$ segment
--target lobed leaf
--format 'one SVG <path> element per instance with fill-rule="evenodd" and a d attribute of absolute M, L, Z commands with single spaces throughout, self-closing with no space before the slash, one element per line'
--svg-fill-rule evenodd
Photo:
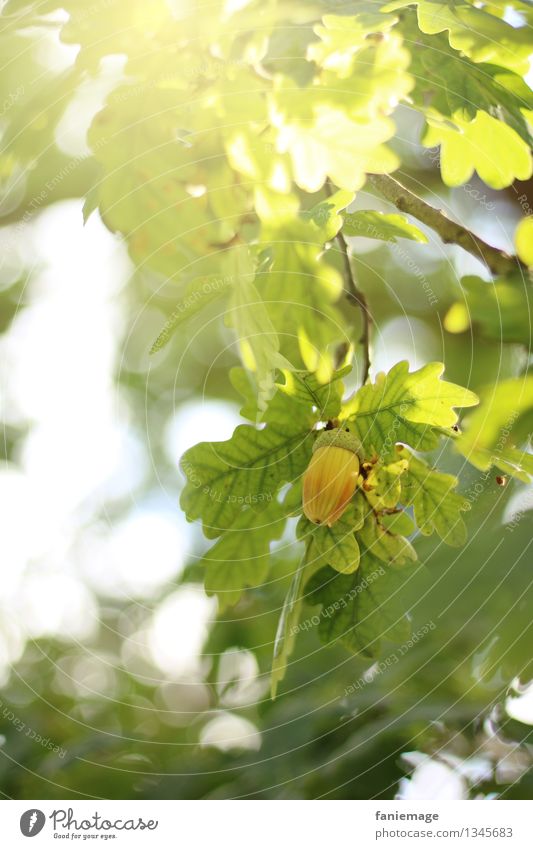
<path fill-rule="evenodd" d="M 269 250 L 270 262 L 264 272 L 257 276 L 256 284 L 280 339 L 281 352 L 295 367 L 314 372 L 320 383 L 328 383 L 334 371 L 333 345 L 350 339 L 344 317 L 336 305 L 343 292 L 342 278 L 324 250 L 329 226 L 328 219 L 318 226 L 316 220 L 307 220 L 301 216 L 297 206 L 283 210 L 273 195 L 263 192 L 261 211 L 261 243 Z"/>
<path fill-rule="evenodd" d="M 446 544 L 453 546 L 462 546 L 467 540 L 467 531 L 462 515 L 466 507 L 465 499 L 453 491 L 459 482 L 455 476 L 438 472 L 432 469 L 423 461 L 404 448 L 401 452 L 401 456 L 408 461 L 408 468 L 402 480 L 401 500 L 407 506 L 413 505 L 416 523 L 421 533 L 428 536 L 435 531 Z"/>
<path fill-rule="evenodd" d="M 343 575 L 328 567 L 323 568 L 312 577 L 305 587 L 309 604 L 320 605 L 320 621 L 318 628 L 321 639 L 326 643 L 339 641 L 351 651 L 371 657 L 379 656 L 384 639 L 402 640 L 408 637 L 410 629 L 409 623 L 400 594 L 401 587 L 404 581 L 404 574 L 400 571 L 387 567 L 368 552 L 362 559 L 359 569 L 351 575 Z"/>
<path fill-rule="evenodd" d="M 320 383 L 312 373 L 298 370 L 280 370 L 284 381 L 275 384 L 276 391 L 271 399 L 265 412 L 261 415 L 262 421 L 292 427 L 295 421 L 308 424 L 311 429 L 315 422 L 337 417 L 340 411 L 344 389 L 342 378 L 351 371 L 352 366 L 348 365 L 332 374 L 331 382 L 324 384 Z M 258 421 L 259 415 L 257 393 L 254 378 L 245 369 L 233 368 L 230 372 L 230 378 L 233 385 L 246 400 L 240 414 L 253 421 Z"/>
<path fill-rule="evenodd" d="M 528 484 L 533 474 L 533 455 L 527 451 L 533 431 L 533 375 L 526 374 L 521 377 L 509 378 L 483 390 L 481 407 L 466 419 L 463 432 L 454 442 L 455 448 L 476 468 L 485 471 L 494 466 Z"/>
<path fill-rule="evenodd" d="M 480 109 L 472 121 L 465 120 L 460 113 L 453 114 L 453 127 L 438 118 L 428 117 L 428 129 L 423 140 L 424 146 L 429 148 L 440 145 L 440 162 L 442 178 L 445 184 L 452 187 L 460 185 L 468 181 L 476 171 L 480 178 L 488 185 L 495 189 L 501 189 L 511 185 L 516 179 L 528 180 L 533 171 L 533 165 L 529 146 L 511 127 Z"/>
<path fill-rule="evenodd" d="M 368 457 L 374 452 L 385 459 L 393 454 L 396 442 L 406 442 L 417 450 L 432 450 L 438 443 L 438 438 L 432 427 L 452 427 L 457 421 L 457 415 L 454 408 L 472 406 L 478 403 L 477 396 L 471 391 L 440 379 L 445 367 L 440 363 L 431 363 L 414 372 L 410 372 L 407 361 L 401 361 L 393 367 L 387 375 L 383 373 L 378 374 L 374 383 L 366 384 L 346 403 L 341 413 L 342 418 L 348 420 L 351 430 L 362 442 Z"/>
<path fill-rule="evenodd" d="M 520 75 L 494 64 L 475 64 L 466 57 L 451 49 L 444 35 L 423 36 L 419 31 L 413 31 L 412 37 L 417 39 L 419 49 L 413 51 L 411 70 L 417 82 L 411 96 L 419 109 L 425 113 L 429 110 L 451 120 L 456 113 L 468 120 L 474 119 L 479 110 L 503 120 L 528 144 L 532 140 L 525 111 L 533 109 L 533 93 Z M 490 152 L 490 138 L 486 138 L 482 147 Z M 408 29 L 406 35 L 412 32 Z"/>
<path fill-rule="evenodd" d="M 378 511 L 395 508 L 400 500 L 401 490 L 401 479 L 407 469 L 408 461 L 403 458 L 386 464 L 379 462 L 372 467 L 367 475 L 364 487 L 365 494 L 373 509 Z"/>
<path fill-rule="evenodd" d="M 402 566 L 417 561 L 417 554 L 410 542 L 404 537 L 392 531 L 385 525 L 381 523 L 381 517 L 370 510 L 366 515 L 364 525 L 356 534 L 362 545 L 364 559 L 368 553 L 373 557 L 385 563 L 389 566 Z"/>
<path fill-rule="evenodd" d="M 431 35 L 446 31 L 451 46 L 466 55 L 475 62 L 493 62 L 521 74 L 527 73 L 529 56 L 531 49 L 528 27 L 515 27 L 488 12 L 488 7 L 478 8 L 463 0 L 394 0 L 382 9 L 386 12 L 393 12 L 406 6 L 413 5 L 417 7 L 418 26 L 422 32 Z"/>
<path fill-rule="evenodd" d="M 281 485 L 295 480 L 302 474 L 310 459 L 313 434 L 298 422 L 293 422 L 284 426 L 269 424 L 260 431 L 249 425 L 239 425 L 230 439 L 224 442 L 200 443 L 185 452 L 180 463 L 181 468 L 187 480 L 181 496 L 180 503 L 189 521 L 202 518 L 205 536 L 212 539 L 230 528 L 243 508 L 249 506 L 255 509 L 261 509 L 274 499 Z"/>
<path fill-rule="evenodd" d="M 268 574 L 270 562 L 270 542 L 280 538 L 284 530 L 287 512 L 275 499 L 264 510 L 256 511 L 251 506 L 239 513 L 231 527 L 226 530 L 224 534 L 206 553 L 200 562 L 205 568 L 205 588 L 208 595 L 217 595 L 220 612 L 236 603 L 240 598 L 245 588 L 258 586 L 264 583 Z"/>
<path fill-rule="evenodd" d="M 352 504 L 339 520 L 331 527 L 323 525 L 317 527 L 304 516 L 300 519 L 297 529 L 297 536 L 307 543 L 307 562 L 317 567 L 325 565 L 329 565 L 337 571 L 346 574 L 350 574 L 358 568 L 360 560 L 360 548 L 353 533 L 363 525 L 364 517 L 359 504 Z"/>
<path fill-rule="evenodd" d="M 427 237 L 418 227 L 412 224 L 403 216 L 399 214 L 388 214 L 373 210 L 361 210 L 353 213 L 347 213 L 344 218 L 343 231 L 344 235 L 351 237 L 361 236 L 396 243 L 398 238 L 404 238 L 423 243 L 427 243 Z"/>
<path fill-rule="evenodd" d="M 271 122 L 276 131 L 276 144 L 277 150 L 290 156 L 293 178 L 298 186 L 308 192 L 318 191 L 324 184 L 328 176 L 338 188 L 352 191 L 361 188 L 365 181 L 366 173 L 388 173 L 398 166 L 397 156 L 384 145 L 394 134 L 396 125 L 387 117 L 379 113 L 369 121 L 351 117 L 342 106 L 336 103 L 334 94 L 328 94 L 328 88 L 310 87 L 295 90 L 293 82 L 280 77 L 276 81 L 276 86 L 271 99 Z M 349 95 L 344 95 L 344 100 L 349 99 Z"/>

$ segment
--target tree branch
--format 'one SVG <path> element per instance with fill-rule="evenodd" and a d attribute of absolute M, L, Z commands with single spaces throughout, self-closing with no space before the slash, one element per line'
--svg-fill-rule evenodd
<path fill-rule="evenodd" d="M 348 288 L 346 292 L 347 298 L 359 308 L 362 319 L 362 332 L 359 341 L 362 347 L 363 359 L 363 368 L 362 372 L 361 385 L 365 384 L 368 378 L 371 363 L 370 358 L 370 333 L 372 320 L 365 295 L 357 286 L 350 260 L 350 255 L 348 245 L 341 231 L 340 230 L 336 237 L 340 246 Z"/>
<path fill-rule="evenodd" d="M 353 269 L 350 260 L 350 250 L 348 245 L 341 230 L 337 234 L 336 238 L 340 247 L 345 272 L 345 276 L 347 287 L 345 290 L 348 300 L 356 305 L 360 311 L 362 320 L 362 333 L 358 342 L 362 345 L 363 356 L 363 369 L 361 385 L 365 384 L 368 377 L 371 363 L 370 358 L 370 335 L 372 320 L 365 294 L 358 287 Z M 333 191 L 328 179 L 325 184 L 325 189 L 328 197 L 332 195 Z"/>
<path fill-rule="evenodd" d="M 527 270 L 517 257 L 512 256 L 488 244 L 461 225 L 446 216 L 442 211 L 431 206 L 392 177 L 385 175 L 371 174 L 369 178 L 371 183 L 386 199 L 390 201 L 401 211 L 412 215 L 438 233 L 445 244 L 456 244 L 482 261 L 494 275 L 504 276 L 518 269 Z"/>

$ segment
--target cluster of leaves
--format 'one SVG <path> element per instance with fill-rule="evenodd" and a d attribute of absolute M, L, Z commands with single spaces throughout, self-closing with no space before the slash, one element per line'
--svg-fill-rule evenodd
<path fill-rule="evenodd" d="M 380 374 L 345 402 L 343 378 L 349 374 L 349 366 L 335 373 L 331 381 L 322 385 L 312 373 L 285 370 L 265 411 L 261 429 L 251 424 L 239 426 L 229 441 L 198 444 L 184 454 L 180 465 L 187 480 L 180 502 L 189 520 L 202 519 L 205 536 L 217 540 L 202 559 L 207 593 L 217 595 L 221 611 L 238 601 L 245 589 L 268 582 L 273 550 L 292 544 L 284 532 L 287 520 L 301 513 L 301 480 L 311 456 L 312 446 L 326 419 L 337 418 L 362 442 L 364 458 L 357 492 L 347 511 L 331 528 L 314 525 L 301 515 L 295 534 L 304 547 L 303 558 L 293 577 L 281 615 L 274 649 L 273 694 L 281 680 L 300 625 L 303 603 L 320 606 L 316 628 L 324 642 L 341 641 L 348 649 L 371 656 L 380 654 L 382 639 L 399 640 L 408 637 L 410 625 L 400 590 L 418 557 L 411 541 L 415 536 L 436 533 L 446 545 L 461 546 L 467 541 L 463 514 L 469 506 L 456 491 L 457 478 L 434 469 L 419 453 L 436 450 L 442 437 L 453 438 L 456 448 L 480 468 L 498 467 L 526 481 L 533 470 L 531 455 L 517 447 L 525 440 L 531 414 L 530 393 L 522 387 L 523 409 L 512 434 L 494 450 L 504 423 L 495 417 L 503 393 L 516 392 L 516 385 L 501 386 L 498 396 L 479 414 L 471 416 L 464 434 L 458 433 L 456 408 L 477 405 L 477 397 L 470 391 L 441 379 L 443 365 L 435 362 L 411 373 L 406 362 L 400 362 L 387 374 Z M 244 369 L 235 369 L 231 377 L 236 388 L 247 398 L 241 414 L 256 422 L 257 404 L 250 379 Z"/>
<path fill-rule="evenodd" d="M 50 101 L 59 114 L 68 90 L 97 75 L 106 57 L 125 56 L 124 72 L 93 121 L 88 138 L 99 173 L 87 195 L 86 215 L 97 206 L 108 229 L 123 235 L 136 265 L 153 270 L 180 287 L 177 310 L 192 290 L 196 307 L 173 314 L 156 347 L 166 341 L 180 324 L 217 297 L 231 299 L 228 318 L 240 341 L 245 364 L 255 370 L 265 403 L 273 389 L 273 368 L 285 361 L 329 380 L 333 370 L 332 342 L 347 338 L 351 329 L 337 305 L 343 290 L 334 260 L 324 246 L 343 225 L 346 235 L 368 235 L 388 241 L 399 236 L 424 240 L 424 235 L 401 216 L 389 221 L 371 219 L 375 211 L 343 221 L 336 213 L 349 204 L 369 173 L 391 173 L 401 164 L 390 144 L 397 130 L 392 116 L 397 105 L 405 102 L 424 117 L 423 145 L 439 148 L 443 183 L 454 187 L 469 180 L 474 171 L 494 189 L 531 176 L 528 121 L 533 111 L 532 95 L 522 76 L 528 70 L 530 6 L 518 0 L 477 4 L 466 0 L 395 0 L 387 5 L 373 1 L 343 4 L 337 15 L 313 0 L 250 0 L 240 4 L 210 3 L 208 16 L 163 0 L 85 4 L 84 0 L 8 0 L 2 11 L 8 34 L 57 22 L 63 43 L 80 45 L 74 69 L 59 80 Z M 15 104 L 8 117 L 2 168 L 10 170 L 30 163 L 38 142 L 30 128 L 28 149 L 19 149 L 20 122 L 26 120 Z M 331 215 L 302 210 L 302 194 L 322 191 L 327 180 L 340 189 Z M 235 244 L 252 245 L 262 261 L 251 268 L 245 252 L 234 252 Z M 54 127 L 59 117 L 49 111 L 35 127 Z M 465 287 L 468 308 L 475 299 L 469 282 Z M 511 317 L 508 341 L 516 341 L 517 332 Z M 512 26 L 503 12 L 511 6 L 516 14 Z M 214 283 L 218 278 L 229 282 L 221 291 Z M 49 17 L 63 8 L 68 18 Z"/>
<path fill-rule="evenodd" d="M 376 655 L 383 637 L 395 639 L 406 635 L 410 626 L 398 591 L 417 555 L 409 539 L 417 529 L 423 534 L 437 533 L 448 545 L 461 545 L 467 536 L 462 516 L 465 501 L 455 493 L 456 478 L 436 471 L 405 446 L 424 451 L 435 447 L 442 432 L 448 432 L 458 419 L 453 407 L 467 407 L 477 403 L 475 394 L 440 379 L 444 367 L 436 362 L 412 373 L 404 361 L 360 390 L 349 400 L 343 403 L 343 379 L 350 367 L 335 373 L 331 382 L 323 385 L 310 373 L 286 371 L 264 413 L 264 426 L 240 425 L 227 442 L 200 443 L 185 453 L 180 464 L 187 480 L 180 502 L 189 520 L 202 519 L 206 537 L 218 539 L 204 557 L 206 591 L 217 595 L 222 609 L 238 600 L 245 589 L 268 581 L 270 546 L 279 545 L 288 519 L 301 513 L 301 479 L 311 456 L 312 446 L 324 420 L 337 417 L 360 439 L 365 457 L 357 493 L 347 512 L 331 528 L 315 526 L 301 516 L 296 535 L 304 544 L 305 554 L 289 590 L 274 650 L 274 683 L 282 677 L 287 656 L 297 631 L 302 599 L 332 611 L 320 617 L 319 633 L 326 642 L 339 639 L 350 649 Z M 234 382 L 248 397 L 242 413 L 255 421 L 256 410 L 244 370 L 234 372 Z"/>

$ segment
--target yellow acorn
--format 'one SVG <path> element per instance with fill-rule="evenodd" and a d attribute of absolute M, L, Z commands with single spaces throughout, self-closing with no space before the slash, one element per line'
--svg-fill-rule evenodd
<path fill-rule="evenodd" d="M 313 447 L 313 455 L 303 478 L 303 510 L 307 518 L 314 523 L 331 527 L 343 514 L 355 492 L 360 464 L 357 452 L 361 446 L 357 439 L 348 432 L 338 428 L 321 432 Z"/>

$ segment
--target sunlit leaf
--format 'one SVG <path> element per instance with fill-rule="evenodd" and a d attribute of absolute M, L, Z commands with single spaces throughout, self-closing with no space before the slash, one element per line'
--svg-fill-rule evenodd
<path fill-rule="evenodd" d="M 272 101 L 271 112 L 271 122 L 277 131 L 276 144 L 278 152 L 290 154 L 294 180 L 304 191 L 313 192 L 321 188 L 328 177 L 341 189 L 354 190 L 364 185 L 366 172 L 388 173 L 398 167 L 397 157 L 383 145 L 395 132 L 394 122 L 385 117 L 377 117 L 369 121 L 354 120 L 340 107 L 328 102 L 327 94 L 313 87 L 298 90 L 291 81 L 279 79 Z"/>
<path fill-rule="evenodd" d="M 526 27 L 514 27 L 505 21 L 487 13 L 485 9 L 477 8 L 469 3 L 459 0 L 452 2 L 445 0 L 395 0 L 384 7 L 384 11 L 394 11 L 409 5 L 416 5 L 420 30 L 427 34 L 434 34 L 446 31 L 451 46 L 476 62 L 494 62 L 522 74 L 527 73 L 530 50 L 530 37 Z"/>
<path fill-rule="evenodd" d="M 412 31 L 417 40 L 418 49 L 413 51 L 411 69 L 417 84 L 410 95 L 418 107 L 425 113 L 430 109 L 430 113 L 451 119 L 457 114 L 468 120 L 473 120 L 479 110 L 506 122 L 527 144 L 532 140 L 526 111 L 533 109 L 533 92 L 520 75 L 496 65 L 476 64 L 450 47 L 445 35 L 424 36 L 418 31 Z"/>
<path fill-rule="evenodd" d="M 466 121 L 457 112 L 453 117 L 455 128 L 429 116 L 427 120 L 429 125 L 423 141 L 424 145 L 429 148 L 440 145 L 440 159 L 442 178 L 447 186 L 458 186 L 468 181 L 476 171 L 480 178 L 488 185 L 496 189 L 502 189 L 512 184 L 516 179 L 527 180 L 532 174 L 532 160 L 529 147 L 511 127 L 481 110 L 472 121 Z"/>
<path fill-rule="evenodd" d="M 314 375 L 308 372 L 295 370 L 287 371 L 281 370 L 280 380 L 275 384 L 276 391 L 261 417 L 264 422 L 284 425 L 296 421 L 306 424 L 311 428 L 317 420 L 322 421 L 336 417 L 340 412 L 344 386 L 342 378 L 351 372 L 351 365 L 334 372 L 330 383 L 321 384 Z M 242 415 L 255 423 L 259 416 L 257 389 L 253 377 L 243 369 L 231 369 L 230 377 L 234 386 L 246 400 L 246 405 L 240 410 Z"/>
<path fill-rule="evenodd" d="M 464 432 L 454 442 L 456 448 L 477 468 L 486 471 L 493 466 L 528 483 L 533 472 L 533 456 L 527 451 L 533 429 L 533 376 L 525 375 L 522 377 L 510 378 L 488 387 L 482 392 L 482 402 L 478 410 L 467 418 L 464 425 Z"/>
<path fill-rule="evenodd" d="M 375 510 L 386 510 L 390 508 L 395 508 L 400 500 L 401 488 L 401 478 L 407 469 L 408 461 L 403 457 L 386 464 L 379 462 L 372 466 L 366 477 L 364 487 L 365 495 Z"/>
<path fill-rule="evenodd" d="M 404 216 L 397 214 L 387 214 L 372 210 L 361 210 L 356 212 L 345 214 L 343 229 L 344 234 L 351 237 L 360 236 L 392 242 L 396 243 L 398 238 L 403 238 L 427 244 L 428 239 L 420 229 L 408 221 Z"/>
<path fill-rule="evenodd" d="M 516 229 L 514 239 L 517 252 L 521 260 L 528 266 L 533 266 L 533 216 L 528 216 L 520 221 Z"/>
<path fill-rule="evenodd" d="M 324 245 L 330 231 L 329 213 L 319 225 L 316 220 L 306 219 L 299 215 L 297 206 L 284 213 L 277 207 L 276 198 L 263 193 L 261 238 L 271 257 L 270 264 L 256 279 L 256 285 L 264 301 L 271 319 L 279 333 L 281 352 L 294 366 L 315 372 L 321 383 L 329 382 L 334 370 L 334 343 L 349 341 L 348 331 L 342 314 L 336 305 L 343 292 L 341 276 L 324 251 Z"/>
<path fill-rule="evenodd" d="M 445 367 L 440 363 L 431 363 L 414 372 L 410 372 L 407 361 L 401 361 L 386 375 L 380 372 L 375 381 L 364 386 L 347 402 L 341 416 L 349 421 L 351 430 L 362 442 L 368 457 L 374 451 L 380 456 L 386 457 L 392 455 L 396 442 L 407 442 L 413 449 L 430 450 L 436 446 L 438 439 L 431 426 L 451 427 L 458 421 L 454 408 L 472 406 L 478 403 L 477 396 L 471 391 L 440 379 Z"/>

